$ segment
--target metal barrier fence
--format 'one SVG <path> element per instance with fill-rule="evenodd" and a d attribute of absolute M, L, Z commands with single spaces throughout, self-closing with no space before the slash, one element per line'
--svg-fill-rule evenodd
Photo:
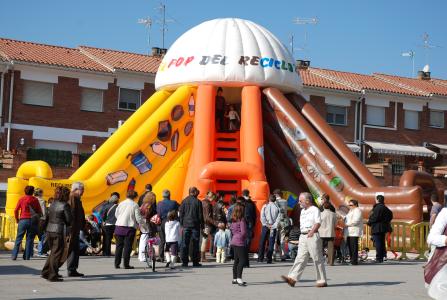
<path fill-rule="evenodd" d="M 2 249 L 4 245 L 5 242 L 10 241 L 14 241 L 16 237 L 17 229 L 17 227 L 16 220 L 12 217 L 4 213 L 0 213 L 0 249 Z"/>
<path fill-rule="evenodd" d="M 409 259 L 407 255 L 409 253 L 419 254 L 415 259 L 426 259 L 429 248 L 426 241 L 429 231 L 429 222 L 423 222 L 413 225 L 403 222 L 391 222 L 392 230 L 391 237 L 387 238 L 386 237 L 387 249 L 389 251 L 401 252 L 400 260 Z M 371 236 L 371 228 L 365 224 L 364 227 L 364 233 L 363 238 L 359 241 L 361 249 L 367 248 L 371 249 L 375 249 Z"/>

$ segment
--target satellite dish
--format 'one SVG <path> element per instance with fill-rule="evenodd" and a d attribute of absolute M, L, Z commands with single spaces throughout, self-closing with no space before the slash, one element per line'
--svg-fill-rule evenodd
<path fill-rule="evenodd" d="M 423 67 L 423 72 L 427 73 L 428 72 L 430 71 L 430 68 L 428 64 Z"/>

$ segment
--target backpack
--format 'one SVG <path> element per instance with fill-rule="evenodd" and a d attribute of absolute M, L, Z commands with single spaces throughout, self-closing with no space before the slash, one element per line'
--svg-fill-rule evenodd
<path fill-rule="evenodd" d="M 110 207 L 107 206 L 111 203 L 107 202 L 103 204 L 100 211 L 100 216 L 103 221 L 105 221 L 107 217 L 108 212 L 110 208 L 111 207 L 114 205 L 110 206 Z"/>
<path fill-rule="evenodd" d="M 30 210 L 31 218 L 31 222 L 34 224 L 38 224 L 41 218 L 41 214 L 37 213 L 32 207 L 31 204 L 28 204 L 29 210 Z"/>

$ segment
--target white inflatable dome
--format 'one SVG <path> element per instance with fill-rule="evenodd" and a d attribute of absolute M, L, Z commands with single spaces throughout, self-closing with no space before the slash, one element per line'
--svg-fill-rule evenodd
<path fill-rule="evenodd" d="M 263 27 L 250 21 L 233 18 L 224 18 L 207 21 L 191 29 L 178 38 L 170 48 L 164 57 L 156 75 L 155 86 L 157 90 L 162 89 L 172 90 L 184 84 L 190 84 L 209 83 L 221 86 L 238 86 L 255 85 L 265 87 L 275 87 L 284 92 L 301 91 L 302 83 L 299 75 L 295 70 L 295 61 L 286 47 L 270 32 Z"/>

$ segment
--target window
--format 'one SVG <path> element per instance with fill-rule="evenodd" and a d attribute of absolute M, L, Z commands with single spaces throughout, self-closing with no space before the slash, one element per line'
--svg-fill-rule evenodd
<path fill-rule="evenodd" d="M 71 167 L 72 163 L 72 152 L 68 151 L 57 150 L 47 149 L 37 149 L 29 148 L 27 151 L 27 160 L 42 160 L 48 163 L 49 165 L 57 167 Z"/>
<path fill-rule="evenodd" d="M 103 110 L 103 91 L 98 89 L 82 88 L 81 103 L 81 110 L 87 111 L 102 112 Z"/>
<path fill-rule="evenodd" d="M 430 121 L 429 126 L 431 127 L 440 128 L 444 128 L 444 111 L 442 111 L 430 110 Z"/>
<path fill-rule="evenodd" d="M 23 95 L 22 102 L 25 104 L 44 106 L 53 106 L 53 84 L 51 83 L 40 82 L 27 80 L 23 80 Z"/>
<path fill-rule="evenodd" d="M 405 156 L 401 155 L 398 156 L 396 155 L 391 156 L 387 154 L 379 154 L 378 157 L 378 162 L 383 164 L 386 160 L 386 158 L 391 158 L 392 172 L 393 175 L 398 175 L 402 174 L 405 170 Z"/>
<path fill-rule="evenodd" d="M 341 125 L 347 125 L 347 108 L 345 107 L 331 105 L 327 105 L 326 121 L 330 124 Z"/>
<path fill-rule="evenodd" d="M 419 113 L 418 111 L 408 110 L 404 110 L 405 113 L 404 118 L 404 127 L 407 129 L 411 129 L 415 130 L 419 129 Z"/>
<path fill-rule="evenodd" d="M 372 125 L 381 126 L 385 126 L 385 107 L 382 107 L 367 105 L 367 124 Z"/>
<path fill-rule="evenodd" d="M 140 91 L 138 90 L 128 89 L 124 88 L 120 88 L 119 97 L 119 108 L 121 109 L 136 110 L 140 105 Z"/>

